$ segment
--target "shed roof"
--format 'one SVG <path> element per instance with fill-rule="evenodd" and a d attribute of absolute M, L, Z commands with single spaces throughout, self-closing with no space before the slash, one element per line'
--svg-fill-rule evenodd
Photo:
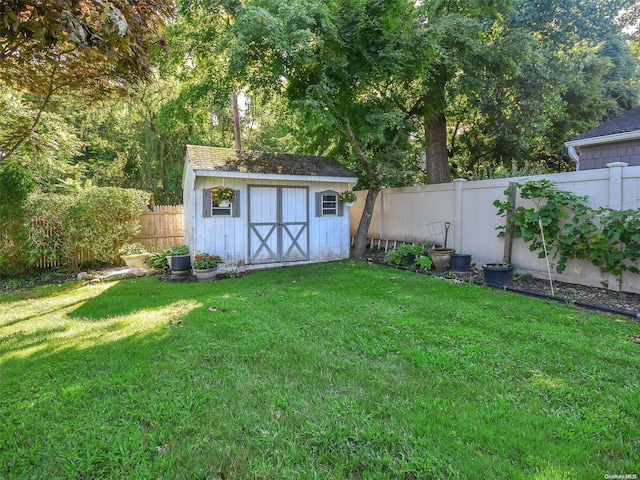
<path fill-rule="evenodd" d="M 191 145 L 187 145 L 187 159 L 191 164 L 194 171 L 235 172 L 253 174 L 262 174 L 329 177 L 343 177 L 352 179 L 358 176 L 335 160 L 326 157 L 277 153 L 256 151 L 244 151 L 238 152 L 234 149 Z"/>
<path fill-rule="evenodd" d="M 640 132 L 640 107 L 636 107 L 592 129 L 574 138 L 565 144 L 569 146 L 573 145 L 577 146 L 582 145 L 620 141 L 636 137 Z"/>

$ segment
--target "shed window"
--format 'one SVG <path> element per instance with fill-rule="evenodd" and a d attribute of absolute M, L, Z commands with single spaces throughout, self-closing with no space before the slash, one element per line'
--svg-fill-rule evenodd
<path fill-rule="evenodd" d="M 203 217 L 211 217 L 213 216 L 240 217 L 240 212 L 239 208 L 240 204 L 240 194 L 239 190 L 235 190 L 235 200 L 227 206 L 220 206 L 213 201 L 210 188 L 205 188 L 203 191 Z"/>
<path fill-rule="evenodd" d="M 333 191 L 324 191 L 316 194 L 316 216 L 343 216 L 343 209 L 342 202 L 339 201 L 337 192 Z"/>
<path fill-rule="evenodd" d="M 232 204 L 231 204 L 227 206 L 220 206 L 216 204 L 216 203 L 212 201 L 212 216 L 231 216 L 232 208 Z"/>

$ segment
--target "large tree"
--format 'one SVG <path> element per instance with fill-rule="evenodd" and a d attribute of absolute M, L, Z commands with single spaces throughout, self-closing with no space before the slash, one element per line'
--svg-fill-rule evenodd
<path fill-rule="evenodd" d="M 636 20 L 627 15 L 636 0 L 601 0 L 590 2 L 571 0 L 560 2 L 553 0 L 518 0 L 504 21 L 501 29 L 495 32 L 494 49 L 485 57 L 488 68 L 482 73 L 478 87 L 467 95 L 457 95 L 456 82 L 450 83 L 448 113 L 455 127 L 449 131 L 449 143 L 455 165 L 461 176 L 488 165 L 524 168 L 538 166 L 554 171 L 575 168 L 568 160 L 563 142 L 632 107 L 638 102 L 637 61 L 630 53 L 629 42 L 638 33 L 630 27 Z"/>
<path fill-rule="evenodd" d="M 0 87 L 29 94 L 30 108 L 35 112 L 34 116 L 17 128 L 10 141 L 0 146 L 0 162 L 5 161 L 33 134 L 45 110 L 58 95 L 82 95 L 98 98 L 117 92 L 123 92 L 126 86 L 149 79 L 152 72 L 150 52 L 154 45 L 162 43 L 161 36 L 163 25 L 173 12 L 173 0 L 116 0 L 109 2 L 98 0 L 44 0 L 37 2 L 22 0 L 10 0 L 0 3 Z"/>
<path fill-rule="evenodd" d="M 337 2 L 314 2 L 269 0 L 248 3 L 238 10 L 226 51 L 229 56 L 230 75 L 248 82 L 255 88 L 281 92 L 292 107 L 305 114 L 307 123 L 316 127 L 314 133 L 333 132 L 333 145 L 326 146 L 341 149 L 343 155 L 350 149 L 354 167 L 360 172 L 362 185 L 368 189 L 363 215 L 357 230 L 354 256 L 363 256 L 375 200 L 386 180 L 402 162 L 410 146 L 413 121 L 423 114 L 428 99 L 426 85 L 431 76 L 429 60 L 434 57 L 434 48 L 415 5 L 408 1 L 348 0 Z"/>
<path fill-rule="evenodd" d="M 421 3 L 420 14 L 428 36 L 435 47 L 435 55 L 430 61 L 430 74 L 426 81 L 426 87 L 424 103 L 424 131 L 427 177 L 430 184 L 447 183 L 451 181 L 449 158 L 451 154 L 448 143 L 448 127 L 447 123 L 448 105 L 454 101 L 456 96 L 467 96 L 478 90 L 483 76 L 487 69 L 494 67 L 490 63 L 490 59 L 495 56 L 497 32 L 502 28 L 502 18 L 508 11 L 510 0 L 501 0 L 488 2 L 475 0 L 462 0 L 442 1 L 436 0 Z"/>

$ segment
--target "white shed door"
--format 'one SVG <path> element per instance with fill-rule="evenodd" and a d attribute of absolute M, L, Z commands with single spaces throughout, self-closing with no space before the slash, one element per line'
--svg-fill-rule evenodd
<path fill-rule="evenodd" d="M 308 187 L 249 186 L 249 235 L 248 242 L 250 263 L 264 263 L 307 260 L 309 255 Z"/>

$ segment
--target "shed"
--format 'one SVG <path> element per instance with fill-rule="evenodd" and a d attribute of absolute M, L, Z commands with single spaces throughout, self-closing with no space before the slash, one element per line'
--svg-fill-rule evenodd
<path fill-rule="evenodd" d="M 335 160 L 318 156 L 297 155 L 252 151 L 237 151 L 233 149 L 187 145 L 183 175 L 184 230 L 186 243 L 192 255 L 199 252 L 221 255 L 225 267 L 266 266 L 271 264 L 320 262 L 348 258 L 350 251 L 350 227 L 348 206 L 339 201 L 338 194 L 354 185 L 358 178 L 355 174 Z M 211 189 L 222 186 L 232 188 L 236 195 L 231 205 L 217 204 L 211 193 Z"/>
<path fill-rule="evenodd" d="M 607 167 L 608 163 L 623 162 L 631 166 L 640 164 L 640 107 L 636 107 L 565 143 L 569 150 L 569 154 L 576 163 L 577 170 L 587 170 Z"/>

